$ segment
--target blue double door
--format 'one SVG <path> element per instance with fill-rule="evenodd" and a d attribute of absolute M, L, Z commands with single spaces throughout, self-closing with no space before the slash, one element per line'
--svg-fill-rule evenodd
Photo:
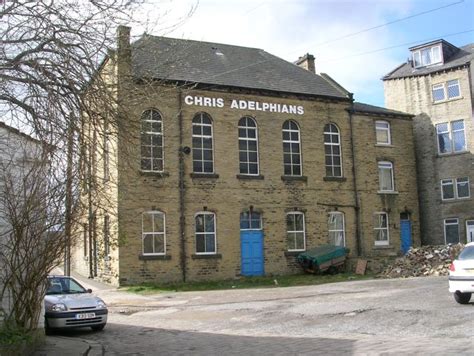
<path fill-rule="evenodd" d="M 245 276 L 259 276 L 264 275 L 264 265 L 263 242 L 263 230 L 240 230 L 241 246 L 241 274 Z"/>

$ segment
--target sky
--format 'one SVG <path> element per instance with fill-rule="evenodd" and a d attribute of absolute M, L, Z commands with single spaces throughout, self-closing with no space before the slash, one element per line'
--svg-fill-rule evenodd
<path fill-rule="evenodd" d="M 474 43 L 474 0 L 198 0 L 149 0 L 151 4 L 142 8 L 140 16 L 149 20 L 147 29 L 139 26 L 132 28 L 132 35 L 138 36 L 145 31 L 155 35 L 260 48 L 290 62 L 307 53 L 315 55 L 316 73 L 326 73 L 354 95 L 356 101 L 384 107 L 383 84 L 382 77 L 409 58 L 409 47 L 442 38 L 456 46 Z"/>

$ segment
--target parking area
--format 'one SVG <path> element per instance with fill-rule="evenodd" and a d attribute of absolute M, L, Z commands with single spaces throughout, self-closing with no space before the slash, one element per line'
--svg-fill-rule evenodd
<path fill-rule="evenodd" d="M 109 323 L 103 332 L 81 331 L 67 334 L 101 345 L 105 354 L 128 355 L 146 355 L 160 353 L 187 354 L 305 354 L 379 354 L 384 353 L 455 354 L 472 354 L 474 343 L 472 331 L 474 326 L 474 303 L 458 305 L 447 291 L 447 277 L 428 277 L 424 278 L 361 281 L 301 287 L 176 293 L 142 296 L 112 289 L 90 287 L 109 304 Z"/>

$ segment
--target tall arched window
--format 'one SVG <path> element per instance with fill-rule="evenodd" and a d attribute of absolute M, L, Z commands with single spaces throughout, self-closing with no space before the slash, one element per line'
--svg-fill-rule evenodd
<path fill-rule="evenodd" d="M 301 161 L 301 153 L 300 130 L 298 125 L 294 120 L 289 120 L 284 122 L 282 131 L 283 141 L 283 151 L 284 175 L 297 176 L 301 176 L 302 172 Z"/>
<path fill-rule="evenodd" d="M 163 165 L 164 161 L 163 156 L 163 133 L 162 118 L 159 112 L 154 109 L 145 110 L 141 117 L 141 171 L 162 172 L 163 170 Z"/>
<path fill-rule="evenodd" d="M 339 130 L 335 124 L 326 124 L 324 127 L 324 141 L 325 157 L 326 177 L 342 177 L 342 167 L 341 152 L 340 137 Z"/>
<path fill-rule="evenodd" d="M 257 124 L 253 118 L 247 116 L 240 119 L 238 127 L 239 139 L 239 168 L 240 174 L 253 175 L 259 175 L 258 146 L 258 141 Z"/>
<path fill-rule="evenodd" d="M 193 166 L 193 173 L 214 173 L 213 148 L 213 129 L 211 117 L 206 113 L 199 113 L 194 116 L 192 123 Z"/>

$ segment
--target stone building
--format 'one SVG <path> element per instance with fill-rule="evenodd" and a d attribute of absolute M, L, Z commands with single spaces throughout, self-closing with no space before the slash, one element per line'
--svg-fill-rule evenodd
<path fill-rule="evenodd" d="M 146 35 L 130 44 L 130 28 L 120 27 L 117 48 L 102 64 L 101 73 L 108 78 L 117 97 L 119 120 L 114 134 L 109 126 L 98 123 L 103 132 L 90 134 L 90 127 L 84 123 L 85 151 L 83 160 L 95 177 L 87 177 L 83 195 L 90 209 L 76 229 L 82 237 L 76 247 L 73 268 L 93 278 L 97 277 L 115 284 L 233 278 L 237 276 L 292 274 L 301 271 L 295 257 L 303 251 L 327 243 L 348 246 L 352 257 L 363 256 L 371 261 L 396 256 L 413 244 L 419 245 L 419 220 L 412 115 L 354 102 L 352 95 L 326 75 L 315 73 L 314 56 L 307 54 L 292 64 L 259 49 Z"/>
<path fill-rule="evenodd" d="M 443 40 L 437 40 L 410 48 L 410 60 L 395 69 L 383 78 L 386 107 L 417 115 L 414 119 L 418 176 L 418 189 L 420 198 L 421 236 L 424 244 L 441 244 L 474 241 L 474 201 L 472 197 L 472 186 L 474 179 L 474 159 L 473 78 L 474 43 L 459 48 Z"/>

